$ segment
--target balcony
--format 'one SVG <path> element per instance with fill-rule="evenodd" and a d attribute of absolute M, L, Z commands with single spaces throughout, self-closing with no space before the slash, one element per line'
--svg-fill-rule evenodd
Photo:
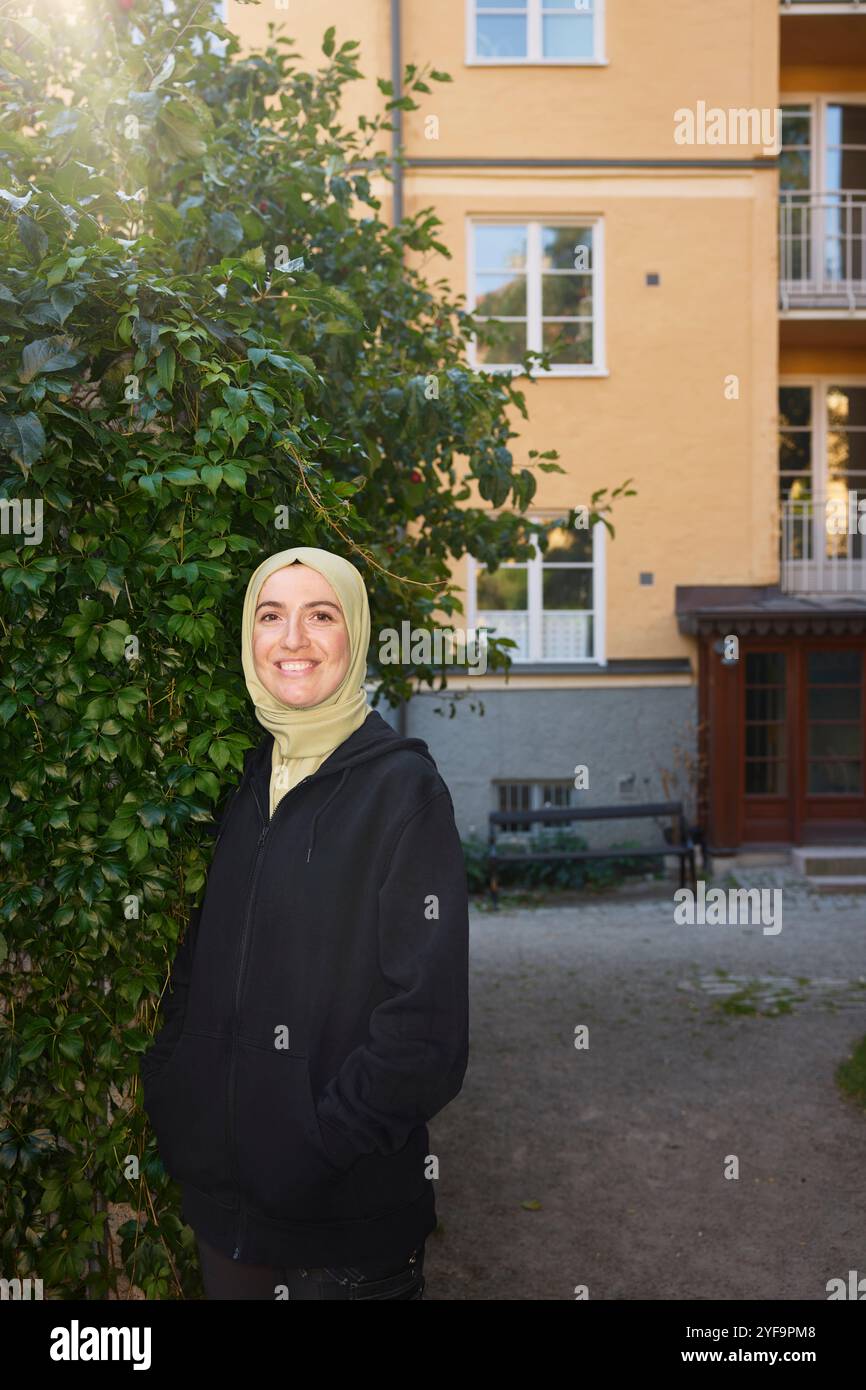
<path fill-rule="evenodd" d="M 840 486 L 830 497 L 786 499 L 781 505 L 780 530 L 780 588 L 785 593 L 806 595 L 849 594 L 866 598 L 866 495 Z"/>
<path fill-rule="evenodd" d="M 866 0 L 818 0 L 780 0 L 780 14 L 785 15 L 796 14 L 801 15 L 866 13 Z"/>
<path fill-rule="evenodd" d="M 779 242 L 780 308 L 783 313 L 801 310 L 866 311 L 866 192 L 852 190 L 825 192 L 786 190 L 780 194 L 779 221 Z"/>

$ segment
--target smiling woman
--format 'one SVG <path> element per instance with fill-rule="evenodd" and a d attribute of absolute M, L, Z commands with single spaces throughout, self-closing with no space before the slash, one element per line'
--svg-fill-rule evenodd
<path fill-rule="evenodd" d="M 370 610 L 362 576 L 346 559 L 315 548 L 297 547 L 269 557 L 248 582 L 242 620 L 242 662 L 248 690 L 267 735 L 247 759 L 242 781 L 226 807 L 210 865 L 205 899 L 176 956 L 162 1030 L 142 1062 L 145 1104 L 166 1170 L 183 1186 L 182 1216 L 197 1237 L 207 1298 L 423 1299 L 424 1241 L 436 1225 L 427 1122 L 460 1091 L 468 1057 L 468 890 L 451 797 L 423 740 L 401 737 L 368 705 L 364 684 L 370 638 Z"/>

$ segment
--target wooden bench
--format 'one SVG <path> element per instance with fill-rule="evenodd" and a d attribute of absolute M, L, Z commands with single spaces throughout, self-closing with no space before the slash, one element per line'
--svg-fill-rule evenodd
<path fill-rule="evenodd" d="M 663 859 L 666 855 L 677 856 L 680 861 L 680 887 L 686 887 L 686 865 L 692 887 L 696 892 L 695 846 L 687 825 L 681 801 L 610 806 L 550 808 L 536 811 L 490 812 L 489 819 L 488 885 L 494 908 L 498 909 L 498 865 L 505 863 L 560 862 L 631 858 Z M 570 822 L 653 818 L 670 817 L 672 822 L 671 840 L 655 848 L 603 848 L 583 850 L 560 850 L 501 853 L 497 850 L 496 837 L 497 827 L 536 824 L 559 826 Z"/>

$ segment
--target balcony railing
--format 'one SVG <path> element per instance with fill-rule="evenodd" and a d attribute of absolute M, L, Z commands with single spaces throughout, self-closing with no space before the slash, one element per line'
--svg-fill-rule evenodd
<path fill-rule="evenodd" d="M 829 498 L 823 497 L 788 499 L 781 504 L 780 531 L 780 586 L 783 592 L 818 595 L 837 593 L 866 595 L 866 537 L 860 530 L 866 531 L 866 494 L 846 489 L 842 483 L 838 492 Z"/>
<path fill-rule="evenodd" d="M 780 194 L 779 227 L 780 307 L 784 310 L 805 308 L 866 309 L 866 192 L 853 190 L 825 192 L 786 190 Z"/>
<path fill-rule="evenodd" d="M 780 0 L 780 10 L 782 14 L 791 13 L 808 14 L 831 13 L 831 14 L 866 13 L 866 0 Z"/>

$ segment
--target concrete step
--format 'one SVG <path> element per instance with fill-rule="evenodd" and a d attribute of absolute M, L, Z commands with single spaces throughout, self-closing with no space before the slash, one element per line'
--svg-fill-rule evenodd
<path fill-rule="evenodd" d="M 806 876 L 806 881 L 810 888 L 819 893 L 866 893 L 866 875 L 822 874 L 818 876 Z"/>
<path fill-rule="evenodd" d="M 797 847 L 791 849 L 791 864 L 795 871 L 810 877 L 829 876 L 842 877 L 866 875 L 866 846 L 835 846 Z"/>

